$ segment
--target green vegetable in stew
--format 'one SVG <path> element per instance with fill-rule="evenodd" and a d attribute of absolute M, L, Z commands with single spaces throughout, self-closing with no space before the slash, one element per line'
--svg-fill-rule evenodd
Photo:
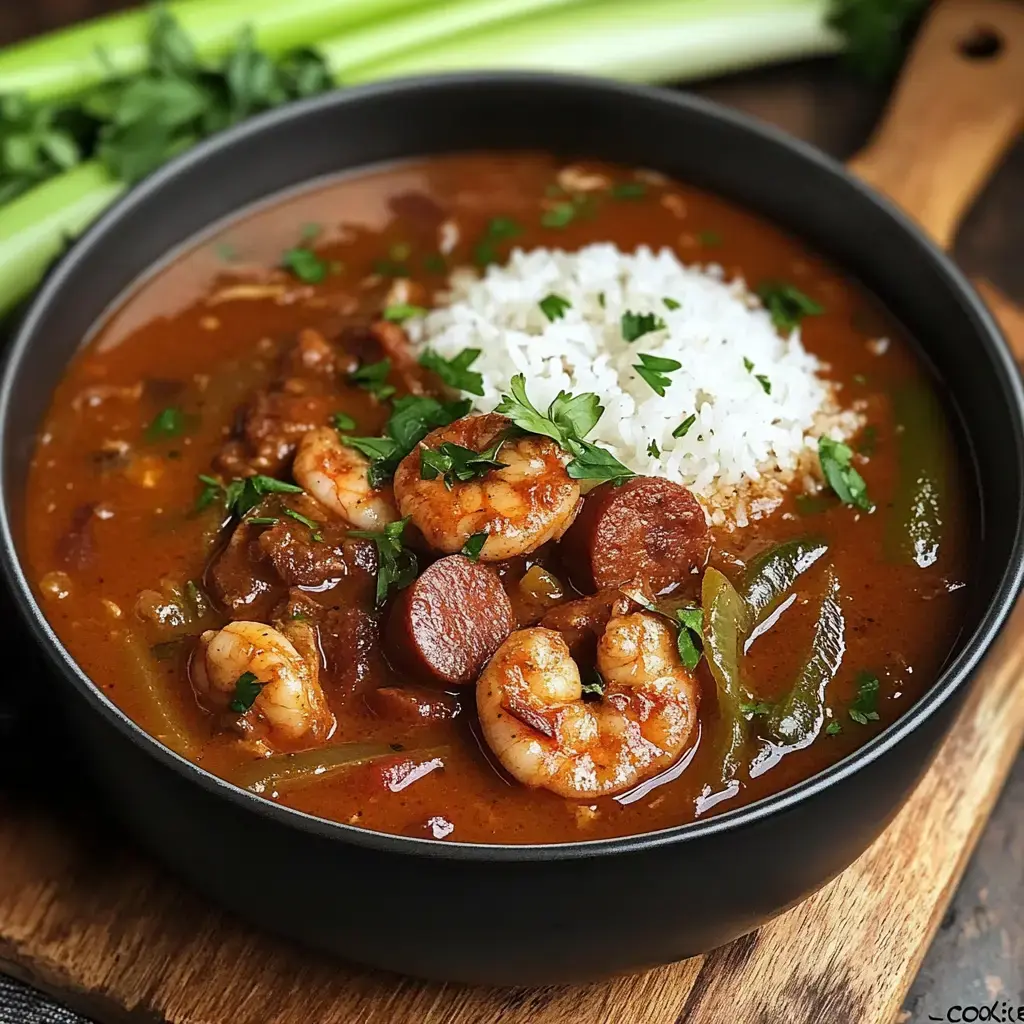
<path fill-rule="evenodd" d="M 800 537 L 774 545 L 759 554 L 748 563 L 740 590 L 750 610 L 754 627 L 767 619 L 793 587 L 799 577 L 814 565 L 828 551 L 828 545 L 823 539 L 815 537 Z"/>

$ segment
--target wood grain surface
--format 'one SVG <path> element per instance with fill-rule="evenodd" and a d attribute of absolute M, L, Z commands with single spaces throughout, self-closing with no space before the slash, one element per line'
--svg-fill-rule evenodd
<path fill-rule="evenodd" d="M 763 929 L 704 957 L 636 976 L 584 987 L 556 987 L 538 990 L 495 990 L 425 983 L 349 967 L 267 937 L 213 909 L 130 847 L 110 841 L 114 827 L 95 820 L 98 810 L 75 786 L 47 787 L 49 803 L 16 785 L 0 789 L 0 967 L 46 989 L 99 1021 L 166 1021 L 181 1024 L 684 1024 L 891 1024 L 1024 735 L 1024 688 L 1019 683 L 1024 655 L 1024 608 L 1018 608 L 980 674 L 961 716 L 919 788 L 884 836 L 845 873 L 809 900 Z M 917 194 L 933 196 L 935 187 L 949 188 L 942 203 L 912 210 L 937 232 L 943 217 L 957 219 L 1011 137 L 1014 123 L 1000 107 L 998 138 L 957 173 L 975 177 L 969 187 L 941 174 Z M 1024 314 L 993 291 L 1006 332 L 1019 355 L 1024 355 Z M 956 94 L 956 75 L 975 71 L 948 40 L 934 58 L 946 57 L 943 97 Z M 946 0 L 928 28 L 936 28 L 951 5 L 990 17 L 1013 4 Z M 74 765 L 50 764 L 49 779 L 73 778 Z M 873 145 L 880 146 L 901 114 L 893 112 Z M 981 107 L 973 108 L 981 130 L 996 133 Z M 906 155 L 928 163 L 928 154 L 918 146 Z"/>

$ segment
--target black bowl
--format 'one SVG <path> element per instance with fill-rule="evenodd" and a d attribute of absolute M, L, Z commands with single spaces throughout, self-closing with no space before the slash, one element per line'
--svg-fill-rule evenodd
<path fill-rule="evenodd" d="M 1021 388 L 1014 365 L 990 317 L 960 274 L 903 215 L 819 152 L 699 98 L 599 81 L 540 75 L 478 74 L 395 82 L 330 94 L 253 120 L 191 151 L 133 190 L 78 243 L 38 294 L 12 347 L 0 393 L 3 564 L 18 606 L 56 667 L 57 685 L 89 764 L 115 809 L 155 854 L 212 897 L 268 927 L 363 963 L 444 979 L 499 983 L 554 983 L 643 969 L 708 950 L 754 928 L 813 892 L 853 861 L 891 820 L 924 770 L 954 716 L 968 682 L 1006 617 L 1021 584 L 1024 457 Z M 631 838 L 546 846 L 482 846 L 382 835 L 309 817 L 237 790 L 163 748 L 129 721 L 80 671 L 50 629 L 23 575 L 18 552 L 27 468 L 38 429 L 64 366 L 98 318 L 140 274 L 211 223 L 280 190 L 341 170 L 418 155 L 466 149 L 544 149 L 650 167 L 726 195 L 799 235 L 864 281 L 908 326 L 950 389 L 974 459 L 982 512 L 971 604 L 958 648 L 932 689 L 898 722 L 837 766 L 779 795 L 707 821 Z"/>

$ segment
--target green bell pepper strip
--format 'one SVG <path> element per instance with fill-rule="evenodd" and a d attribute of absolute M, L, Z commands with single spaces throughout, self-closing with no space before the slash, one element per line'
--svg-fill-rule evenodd
<path fill-rule="evenodd" d="M 818 537 L 800 537 L 774 545 L 757 556 L 749 563 L 742 580 L 740 591 L 751 612 L 751 627 L 757 626 L 771 614 L 794 585 L 797 579 L 820 559 L 828 550 L 827 542 Z"/>
<path fill-rule="evenodd" d="M 845 619 L 838 603 L 839 582 L 830 566 L 827 574 L 826 591 L 820 608 L 810 651 L 793 686 L 783 700 L 774 706 L 767 719 L 767 730 L 776 741 L 798 749 L 809 745 L 818 735 L 825 719 L 825 690 L 837 673 L 845 651 Z"/>

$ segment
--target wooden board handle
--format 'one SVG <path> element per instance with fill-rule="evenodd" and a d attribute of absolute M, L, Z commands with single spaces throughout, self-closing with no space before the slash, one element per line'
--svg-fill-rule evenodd
<path fill-rule="evenodd" d="M 945 0 L 936 5 L 922 27 L 881 125 L 866 148 L 849 163 L 850 170 L 901 205 L 944 248 L 950 247 L 958 224 L 1024 123 L 1024 5 L 1015 0 Z"/>

